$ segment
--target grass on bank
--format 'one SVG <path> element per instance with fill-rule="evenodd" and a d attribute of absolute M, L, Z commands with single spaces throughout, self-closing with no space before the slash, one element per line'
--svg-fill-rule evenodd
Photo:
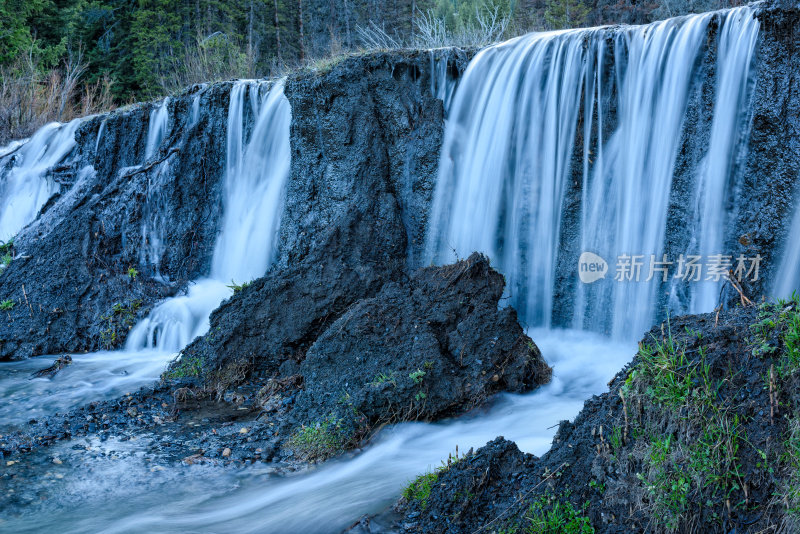
<path fill-rule="evenodd" d="M 788 531 L 800 531 L 800 297 L 796 292 L 788 299 L 762 303 L 759 309 L 758 321 L 750 327 L 753 337 L 753 355 L 762 358 L 773 357 L 775 361 L 764 378 L 764 387 L 770 391 L 770 411 L 783 411 L 786 422 L 786 429 L 781 443 L 782 451 L 778 460 L 778 467 L 781 478 L 780 490 L 774 495 L 774 504 L 785 509 L 786 514 L 785 525 Z"/>
<path fill-rule="evenodd" d="M 301 426 L 289 439 L 288 445 L 297 455 L 306 460 L 323 460 L 336 455 L 344 451 L 346 446 L 351 440 L 345 429 L 343 421 L 332 416 L 328 416 L 324 420 Z"/>
<path fill-rule="evenodd" d="M 668 320 L 664 336 L 640 347 L 638 364 L 628 377 L 620 392 L 624 403 L 644 403 L 662 408 L 640 422 L 626 423 L 625 433 L 645 444 L 639 451 L 634 451 L 641 463 L 641 471 L 637 475 L 645 490 L 651 517 L 655 523 L 668 531 L 676 531 L 686 518 L 691 502 L 701 502 L 708 506 L 721 502 L 729 505 L 732 494 L 742 488 L 741 447 L 749 445 L 744 424 L 733 401 L 721 391 L 734 380 L 733 369 L 722 380 L 715 380 L 706 359 L 706 347 L 695 348 L 690 357 L 685 341 L 679 341 L 672 333 Z M 712 516 L 725 512 L 720 510 Z"/>
<path fill-rule="evenodd" d="M 759 308 L 756 322 L 750 326 L 752 355 L 763 360 L 755 369 L 764 368 L 763 387 L 769 398 L 768 406 L 754 408 L 760 417 L 767 417 L 763 425 L 779 425 L 787 428 L 782 442 L 763 450 L 753 443 L 747 431 L 770 432 L 753 419 L 752 406 L 738 400 L 750 371 L 718 359 L 713 370 L 700 333 L 688 331 L 682 340 L 673 335 L 668 320 L 661 337 L 641 346 L 638 363 L 628 376 L 620 391 L 623 407 L 620 423 L 623 444 L 629 440 L 631 445 L 624 457 L 615 460 L 639 466 L 637 476 L 643 487 L 642 505 L 659 531 L 675 532 L 701 519 L 717 525 L 724 524 L 733 513 L 746 513 L 750 504 L 748 486 L 760 480 L 775 480 L 775 473 L 780 473 L 780 492 L 773 500 L 800 527 L 800 429 L 797 398 L 800 363 L 800 299 L 794 294 L 791 299 L 763 303 Z M 687 339 L 697 341 L 688 348 Z"/>
<path fill-rule="evenodd" d="M 409 501 L 416 501 L 424 511 L 427 507 L 431 492 L 437 483 L 439 478 L 440 474 L 446 472 L 463 458 L 459 456 L 458 448 L 456 448 L 455 454 L 449 453 L 447 459 L 442 461 L 442 465 L 426 472 L 418 476 L 407 485 L 402 492 L 402 496 Z"/>

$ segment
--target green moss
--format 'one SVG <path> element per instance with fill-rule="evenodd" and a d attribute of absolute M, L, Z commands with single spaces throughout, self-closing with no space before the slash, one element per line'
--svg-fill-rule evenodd
<path fill-rule="evenodd" d="M 446 472 L 463 458 L 459 456 L 458 447 L 454 453 L 449 453 L 447 459 L 442 461 L 441 465 L 418 476 L 412 481 L 408 485 L 403 491 L 402 495 L 409 501 L 418 501 L 423 511 L 427 506 L 431 491 L 438 481 L 440 474 Z M 475 496 L 468 492 L 454 494 L 454 501 L 463 498 L 470 499 Z"/>
<path fill-rule="evenodd" d="M 175 364 L 171 365 L 169 369 L 163 373 L 162 378 L 165 379 L 176 379 L 194 377 L 199 377 L 202 371 L 202 360 L 198 357 L 194 356 L 190 357 L 185 356 L 181 356 L 180 360 Z"/>
<path fill-rule="evenodd" d="M 420 475 L 407 486 L 403 491 L 403 497 L 410 501 L 415 501 L 419 502 L 420 506 L 423 510 L 427 507 L 431 492 L 438 480 L 439 474 L 438 470 L 432 472 L 428 472 Z"/>

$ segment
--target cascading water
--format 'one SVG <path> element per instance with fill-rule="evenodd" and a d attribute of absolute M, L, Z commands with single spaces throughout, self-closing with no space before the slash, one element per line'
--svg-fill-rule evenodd
<path fill-rule="evenodd" d="M 209 276 L 191 283 L 187 293 L 162 302 L 130 332 L 124 351 L 73 355 L 73 363 L 52 379 L 42 378 L 27 380 L 32 372 L 42 367 L 41 358 L 5 365 L 0 380 L 0 398 L 14 400 L 0 405 L 0 422 L 19 424 L 32 417 L 67 409 L 100 398 L 118 396 L 156 380 L 174 354 L 207 329 L 210 312 L 232 293 L 231 280 L 242 283 L 265 273 L 273 258 L 285 187 L 290 165 L 289 131 L 291 108 L 283 93 L 283 80 L 273 84 L 243 80 L 232 87 L 228 124 L 227 161 L 223 182 L 223 215 Z M 19 214 L 6 206 L 27 206 L 33 196 L 28 191 L 37 192 L 51 183 L 44 178 L 51 167 L 59 163 L 75 144 L 77 121 L 64 126 L 49 125 L 4 160 L 6 174 L 21 193 L 3 205 L 3 214 Z M 145 217 L 150 223 L 143 230 L 147 239 L 147 258 L 157 265 L 159 256 L 159 207 L 157 198 L 148 198 Z M 147 145 L 156 149 L 161 145 L 169 120 L 166 104 L 161 104 L 151 115 Z M 68 199 L 94 171 L 90 165 L 79 171 L 78 180 L 63 198 Z M 169 170 L 171 154 L 150 173 L 154 181 Z M 249 102 L 256 122 L 251 129 L 246 128 L 244 109 Z M 3 226 L 12 237 L 25 219 L 12 226 Z M 29 211 L 30 218 L 34 218 L 38 209 Z M 13 160 L 19 152 L 23 158 Z M 45 193 L 42 204 L 50 195 Z"/>
<path fill-rule="evenodd" d="M 456 87 L 456 83 L 448 74 L 448 56 L 446 51 L 443 56 L 439 55 L 441 51 L 433 49 L 429 51 L 430 57 L 430 67 L 431 71 L 430 80 L 430 86 L 431 92 L 434 96 L 442 101 L 446 116 L 450 108 L 452 100 Z"/>
<path fill-rule="evenodd" d="M 151 158 L 160 146 L 167 132 L 169 121 L 169 98 L 165 98 L 160 105 L 151 111 L 148 128 L 148 134 L 145 149 L 145 160 Z"/>
<path fill-rule="evenodd" d="M 741 125 L 746 123 L 748 110 L 747 94 L 749 73 L 758 33 L 758 23 L 750 9 L 732 11 L 725 19 L 721 28 L 717 60 L 718 75 L 717 79 L 715 107 L 708 151 L 699 168 L 700 175 L 695 196 L 697 206 L 695 218 L 700 224 L 695 233 L 698 246 L 697 254 L 706 257 L 723 252 L 724 230 L 728 225 L 725 201 L 730 191 L 734 190 L 733 169 L 740 148 L 744 145 L 739 137 L 742 133 Z M 709 311 L 717 305 L 721 282 L 704 281 L 696 285 L 691 297 L 690 313 L 701 313 Z"/>
<path fill-rule="evenodd" d="M 458 447 L 462 452 L 480 446 L 500 435 L 515 441 L 523 450 L 542 455 L 548 448 L 559 421 L 577 414 L 587 397 L 602 391 L 610 378 L 628 360 L 635 349 L 634 343 L 614 343 L 596 334 L 576 331 L 538 330 L 530 332 L 548 361 L 555 367 L 553 382 L 528 395 L 499 395 L 487 410 L 467 417 L 438 424 L 406 423 L 384 429 L 367 449 L 354 457 L 330 461 L 308 472 L 292 476 L 277 476 L 270 465 L 258 463 L 242 469 L 197 465 L 180 465 L 161 470 L 148 451 L 146 438 L 128 442 L 92 442 L 92 449 L 104 451 L 101 458 L 80 469 L 81 476 L 55 480 L 48 501 L 37 500 L 24 509 L 22 517 L 12 517 L 3 526 L 15 532 L 40 532 L 55 529 L 62 533 L 213 532 L 327 533 L 343 531 L 365 513 L 375 513 L 394 502 L 410 480 L 421 473 L 436 466 Z M 48 452 L 73 467 L 87 461 L 85 446 L 75 447 L 69 442 Z M 61 513 L 43 513 L 40 506 L 56 507 Z M 47 398 L 55 405 L 59 400 L 52 392 Z M 69 505 L 77 498 L 82 506 Z"/>
<path fill-rule="evenodd" d="M 273 259 L 284 191 L 290 163 L 289 130 L 291 109 L 283 93 L 283 81 L 277 82 L 264 95 L 259 94 L 263 84 L 242 81 L 235 84 L 231 92 L 228 120 L 227 155 L 224 188 L 222 229 L 216 243 L 209 277 L 193 282 L 187 294 L 172 298 L 160 304 L 130 332 L 125 349 L 131 352 L 153 347 L 163 352 L 176 352 L 208 329 L 208 317 L 221 301 L 233 293 L 228 284 L 245 282 L 264 274 Z M 257 117 L 249 141 L 245 141 L 244 106 L 249 98 Z"/>
<path fill-rule="evenodd" d="M 721 19 L 716 101 L 710 147 L 700 182 L 707 200 L 700 210 L 701 250 L 721 245 L 719 217 L 722 201 L 718 189 L 727 182 L 732 158 L 743 126 L 739 116 L 758 27 L 749 8 L 669 20 L 643 27 L 580 30 L 527 35 L 482 51 L 471 62 L 455 96 L 444 141 L 427 245 L 428 259 L 443 263 L 476 250 L 488 253 L 507 278 L 512 302 L 529 324 L 548 326 L 554 322 L 554 304 L 570 284 L 558 280 L 560 264 L 575 265 L 569 276 L 577 278 L 577 253 L 572 258 L 568 252 L 570 240 L 583 250 L 598 254 L 612 265 L 620 254 L 662 257 L 672 181 L 689 96 L 706 45 L 709 23 L 715 16 Z M 657 283 L 617 282 L 609 276 L 593 285 L 572 290 L 572 313 L 558 323 L 626 336 L 642 334 L 656 317 Z M 568 202 L 580 183 L 578 230 L 566 231 L 576 203 Z M 582 157 L 577 156 L 575 144 L 580 118 L 583 125 Z M 698 307 L 709 305 L 704 295 L 693 299 Z"/>
<path fill-rule="evenodd" d="M 14 237 L 22 228 L 35 219 L 39 211 L 49 198 L 59 191 L 59 185 L 46 175 L 56 165 L 64 160 L 75 147 L 75 133 L 82 119 L 76 119 L 67 124 L 51 123 L 39 129 L 30 140 L 10 146 L 0 160 L 0 236 L 0 242 L 4 242 Z"/>

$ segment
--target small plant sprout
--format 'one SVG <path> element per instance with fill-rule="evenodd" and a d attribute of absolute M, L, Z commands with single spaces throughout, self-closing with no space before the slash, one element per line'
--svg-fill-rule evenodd
<path fill-rule="evenodd" d="M 3 311 L 9 311 L 14 308 L 15 304 L 14 300 L 9 299 L 7 299 L 0 302 L 0 310 Z"/>
<path fill-rule="evenodd" d="M 244 289 L 249 286 L 251 282 L 245 282 L 241 284 L 237 284 L 234 280 L 231 280 L 231 284 L 226 286 L 229 288 L 233 290 L 234 294 L 241 292 Z"/>
<path fill-rule="evenodd" d="M 392 385 L 396 387 L 395 373 L 393 372 L 388 374 L 386 373 L 381 373 L 375 376 L 372 380 L 368 385 L 376 387 L 387 383 Z"/>
<path fill-rule="evenodd" d="M 127 271 L 127 274 L 130 279 L 135 281 L 139 273 L 134 267 L 130 267 Z"/>
<path fill-rule="evenodd" d="M 418 370 L 409 374 L 409 378 L 416 384 L 421 384 L 426 373 L 425 371 L 418 369 Z"/>

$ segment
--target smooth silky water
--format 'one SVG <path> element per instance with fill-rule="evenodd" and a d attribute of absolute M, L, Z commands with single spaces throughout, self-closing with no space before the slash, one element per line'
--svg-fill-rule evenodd
<path fill-rule="evenodd" d="M 147 435 L 132 442 L 77 440 L 47 450 L 48 455 L 61 458 L 64 464 L 47 468 L 52 473 L 63 472 L 63 479 L 50 478 L 43 496 L 5 519 L 0 528 L 15 532 L 40 532 L 54 529 L 64 533 L 95 532 L 254 532 L 289 533 L 336 532 L 355 522 L 362 514 L 376 512 L 397 498 L 405 485 L 417 475 L 436 466 L 451 453 L 477 448 L 500 435 L 515 441 L 522 450 L 540 455 L 547 451 L 559 421 L 574 418 L 588 398 L 607 389 L 607 382 L 631 359 L 637 344 L 612 342 L 600 335 L 579 331 L 534 329 L 529 332 L 554 370 L 552 382 L 527 395 L 499 395 L 493 399 L 490 406 L 454 420 L 436 424 L 410 423 L 396 425 L 380 432 L 363 452 L 290 476 L 277 476 L 266 463 L 236 470 L 206 465 L 156 467 L 159 459 L 147 451 Z M 87 462 L 85 446 L 104 453 Z"/>

